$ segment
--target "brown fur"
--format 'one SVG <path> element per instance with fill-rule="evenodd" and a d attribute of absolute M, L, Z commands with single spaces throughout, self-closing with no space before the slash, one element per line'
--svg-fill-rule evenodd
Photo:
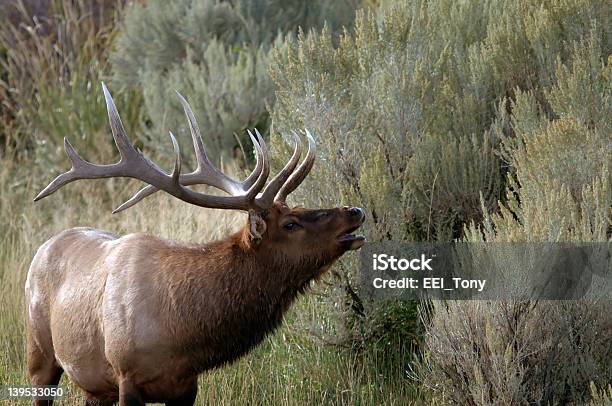
<path fill-rule="evenodd" d="M 222 240 L 202 245 L 185 245 L 142 234 L 133 234 L 120 238 L 112 234 L 85 228 L 67 230 L 52 238 L 39 249 L 29 270 L 26 291 L 28 306 L 28 368 L 34 384 L 56 384 L 63 371 L 88 394 L 89 403 L 110 404 L 119 400 L 122 405 L 161 402 L 169 404 L 193 404 L 197 390 L 197 376 L 204 371 L 221 366 L 242 356 L 280 325 L 284 314 L 299 293 L 331 266 L 345 251 L 361 247 L 362 239 L 338 239 L 361 225 L 364 218 L 362 210 L 343 208 L 320 210 L 291 209 L 277 202 L 263 217 L 262 239 L 254 239 L 250 222 L 241 231 Z M 299 224 L 293 231 L 284 228 L 289 221 Z"/>

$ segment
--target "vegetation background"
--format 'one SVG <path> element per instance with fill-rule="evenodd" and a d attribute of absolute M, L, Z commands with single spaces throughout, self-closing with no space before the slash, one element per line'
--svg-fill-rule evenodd
<path fill-rule="evenodd" d="M 109 212 L 138 188 L 135 182 L 116 180 L 76 183 L 34 206 L 32 198 L 54 175 L 67 168 L 61 140 L 65 135 L 90 161 L 113 162 L 117 157 L 109 132 L 100 81 L 107 80 L 132 140 L 157 161 L 168 164 L 170 147 L 165 135 L 170 128 L 188 146 L 187 129 L 174 90 L 179 90 L 192 103 L 212 155 L 228 170 L 241 175 L 251 163 L 252 154 L 243 143 L 246 129 L 256 127 L 269 138 L 273 156 L 285 155 L 284 133 L 307 127 L 316 137 L 320 152 L 313 174 L 292 198 L 295 203 L 314 206 L 360 205 L 369 211 L 365 232 L 371 241 L 571 241 L 612 242 L 612 5 L 606 0 L 515 1 L 507 0 L 313 0 L 182 0 L 178 1 L 0 0 L 0 384 L 26 383 L 23 288 L 28 265 L 38 245 L 64 228 L 88 225 L 122 234 L 141 231 L 185 241 L 210 241 L 238 228 L 245 219 L 239 214 L 193 208 L 160 194 L 117 216 Z M 612 302 L 589 299 L 577 302 L 401 302 L 369 303 L 358 294 L 356 256 L 347 255 L 329 276 L 291 310 L 283 327 L 242 361 L 200 377 L 199 404 L 610 404 L 612 400 Z M 71 386 L 71 396 L 60 404 L 82 404 L 80 392 Z"/>

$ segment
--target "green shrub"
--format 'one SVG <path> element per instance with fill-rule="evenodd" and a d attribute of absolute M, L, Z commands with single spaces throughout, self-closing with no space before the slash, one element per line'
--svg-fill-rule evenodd
<path fill-rule="evenodd" d="M 247 141 L 245 129 L 257 127 L 264 132 L 268 129 L 268 107 L 274 103 L 273 84 L 268 76 L 269 50 L 277 37 L 296 31 L 298 27 L 321 27 L 325 21 L 334 29 L 351 22 L 353 14 L 353 2 L 346 0 L 339 1 L 321 0 L 310 2 L 299 1 L 261 0 L 255 1 L 183 0 L 175 2 L 152 0 L 143 5 L 135 4 L 127 10 L 123 26 L 116 43 L 116 49 L 112 56 L 115 84 L 140 89 L 145 94 L 149 147 L 155 149 L 167 145 L 167 133 L 170 128 L 188 145 L 189 139 L 186 121 L 174 90 L 180 91 L 193 105 L 195 114 L 205 134 L 211 157 L 229 156 L 241 141 Z"/>
<path fill-rule="evenodd" d="M 320 203 L 361 205 L 369 214 L 364 230 L 371 241 L 447 240 L 466 237 L 464 225 L 481 223 L 484 213 L 502 211 L 497 202 L 507 200 L 514 213 L 513 193 L 503 196 L 508 172 L 519 171 L 510 156 L 523 160 L 519 153 L 508 151 L 521 138 L 520 131 L 540 128 L 545 123 L 572 110 L 570 104 L 576 101 L 576 120 L 553 123 L 548 138 L 536 147 L 542 156 L 533 155 L 530 165 L 534 173 L 557 170 L 556 149 L 543 147 L 560 133 L 566 135 L 557 153 L 578 156 L 568 148 L 573 137 L 589 134 L 583 148 L 596 154 L 589 164 L 568 161 L 583 173 L 564 176 L 577 182 L 594 181 L 589 171 L 607 159 L 600 146 L 591 145 L 611 133 L 606 126 L 583 119 L 599 114 L 609 106 L 609 97 L 599 91 L 610 84 L 606 71 L 601 71 L 601 82 L 585 78 L 580 82 L 567 81 L 574 43 L 591 39 L 598 44 L 590 52 L 588 61 L 598 61 L 611 53 L 609 3 L 597 0 L 561 1 L 450 1 L 385 1 L 379 14 L 359 12 L 353 29 L 344 32 L 337 44 L 329 31 L 304 33 L 275 52 L 272 75 L 278 88 L 272 116 L 272 137 L 279 141 L 280 135 L 296 128 L 308 128 L 317 138 L 320 160 L 295 197 Z M 403 331 L 401 324 L 389 330 L 389 324 L 379 322 L 389 304 L 362 304 L 363 309 L 355 314 L 355 305 L 342 306 L 340 319 L 348 328 L 348 337 L 380 337 L 386 330 Z M 440 350 L 431 362 L 453 368 L 465 368 L 460 362 L 444 362 L 448 345 L 454 344 L 465 353 L 488 344 L 486 337 L 481 340 L 465 335 L 454 336 L 455 329 L 438 332 L 447 347 L 428 338 L 426 348 L 433 345 Z M 359 303 L 359 293 L 351 286 L 357 267 L 350 257 L 344 258 L 349 303 Z M 445 322 L 456 316 L 461 322 L 471 315 L 468 310 L 458 313 L 438 302 L 433 311 Z M 504 311 L 498 306 L 486 311 L 473 304 L 474 320 L 480 321 Z M 564 203 L 538 221 L 559 221 L 560 209 L 567 213 L 569 203 Z M 477 378 L 468 368 L 477 369 L 476 361 L 465 366 L 466 388 Z M 602 196 L 588 205 L 601 208 L 592 224 L 602 224 Z M 452 393 L 459 385 L 447 374 L 442 388 Z M 526 226 L 523 241 L 537 240 L 540 234 Z M 532 184 L 552 200 L 550 183 Z M 392 316 L 408 325 L 413 309 L 404 308 L 407 317 Z M 565 329 L 564 320 L 552 328 L 551 334 Z M 553 307 L 546 318 L 552 322 L 559 311 Z M 496 365 L 479 358 L 485 367 L 495 371 Z M 545 399 L 557 399 L 553 388 Z M 508 379 L 521 371 L 508 369 Z M 529 93 L 532 104 L 521 102 Z M 571 213 L 594 209 L 583 206 Z M 511 213 L 503 218 L 505 222 L 513 221 Z M 487 386 L 491 394 L 501 387 Z M 438 333 L 434 326 L 427 337 Z M 528 205 L 529 197 L 519 202 Z M 589 72 L 602 66 L 594 64 Z M 585 314 L 580 309 L 571 314 Z"/>
<path fill-rule="evenodd" d="M 513 170 L 508 187 L 506 203 L 501 205 L 498 213 L 486 214 L 483 225 L 470 224 L 466 229 L 466 240 L 480 242 L 608 242 L 612 241 L 612 150 L 610 146 L 610 115 L 612 111 L 612 57 L 605 54 L 600 33 L 595 29 L 579 43 L 570 47 L 572 55 L 567 62 L 558 61 L 550 70 L 556 74 L 551 86 L 539 89 L 539 98 L 534 91 L 517 92 L 516 102 L 511 103 L 513 136 L 504 138 L 504 153 Z M 563 404 L 579 401 L 588 395 L 591 380 L 603 388 L 612 380 L 610 315 L 612 310 L 609 294 L 612 284 L 612 277 L 593 278 L 595 289 L 583 299 L 575 301 L 435 302 L 426 335 L 429 373 L 425 377 L 428 385 L 451 396 L 457 404 Z M 611 269 L 609 257 L 603 267 Z"/>

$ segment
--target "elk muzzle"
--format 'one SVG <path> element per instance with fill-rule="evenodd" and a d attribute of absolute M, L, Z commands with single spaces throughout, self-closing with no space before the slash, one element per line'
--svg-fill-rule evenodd
<path fill-rule="evenodd" d="M 351 234 L 355 231 L 362 225 L 366 217 L 365 212 L 363 209 L 355 207 L 343 207 L 342 210 L 344 216 L 347 224 L 346 228 L 336 237 L 342 248 L 346 250 L 355 250 L 360 248 L 365 243 L 366 239 L 363 235 L 359 235 Z"/>

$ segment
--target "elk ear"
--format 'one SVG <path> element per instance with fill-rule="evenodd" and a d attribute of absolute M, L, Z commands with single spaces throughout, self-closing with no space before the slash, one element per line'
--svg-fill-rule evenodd
<path fill-rule="evenodd" d="M 248 242 L 250 246 L 255 247 L 260 243 L 266 230 L 267 226 L 265 221 L 263 218 L 261 213 L 253 211 L 249 211 L 249 225 Z"/>

